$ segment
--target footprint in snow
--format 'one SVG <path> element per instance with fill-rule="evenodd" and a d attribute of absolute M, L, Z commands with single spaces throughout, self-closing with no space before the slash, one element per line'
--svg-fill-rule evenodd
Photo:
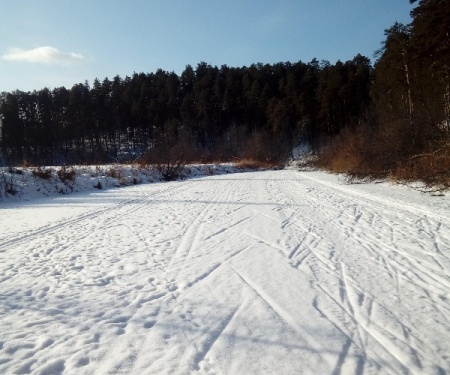
<path fill-rule="evenodd" d="M 150 329 L 155 325 L 156 321 L 152 320 L 144 322 L 144 328 L 149 329 Z"/>
<path fill-rule="evenodd" d="M 80 358 L 79 358 L 75 365 L 77 367 L 83 367 L 89 364 L 90 362 L 89 358 L 87 357 L 82 357 Z"/>

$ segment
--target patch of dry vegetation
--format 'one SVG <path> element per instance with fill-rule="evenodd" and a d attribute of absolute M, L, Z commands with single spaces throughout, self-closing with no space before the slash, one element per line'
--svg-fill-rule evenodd
<path fill-rule="evenodd" d="M 39 166 L 40 167 L 37 167 L 32 170 L 32 175 L 34 176 L 45 180 L 49 180 L 52 176 L 54 172 L 54 170 L 50 168 L 47 168 Z"/>
<path fill-rule="evenodd" d="M 254 170 L 275 169 L 282 169 L 284 168 L 284 164 L 278 161 L 272 161 L 252 159 L 244 158 L 246 159 L 239 159 L 233 163 L 237 166 L 235 167 L 241 170 Z"/>
<path fill-rule="evenodd" d="M 399 121 L 373 131 L 367 128 L 360 128 L 355 131 L 345 130 L 328 143 L 318 154 L 316 160 L 312 163 L 315 167 L 337 173 L 345 174 L 349 183 L 355 182 L 383 180 L 388 179 L 396 183 L 410 184 L 417 183 L 422 186 L 417 189 L 426 192 L 432 192 L 450 190 L 450 144 L 449 137 L 441 133 L 438 138 L 432 134 L 418 134 L 417 129 L 412 129 L 407 122 Z"/>
<path fill-rule="evenodd" d="M 62 182 L 71 182 L 75 180 L 76 174 L 75 168 L 73 167 L 62 166 L 57 172 L 58 177 L 59 177 Z"/>

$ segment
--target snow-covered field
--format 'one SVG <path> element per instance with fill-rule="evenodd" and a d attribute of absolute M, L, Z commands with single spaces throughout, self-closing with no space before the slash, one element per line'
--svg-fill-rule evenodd
<path fill-rule="evenodd" d="M 220 175 L 175 182 L 141 185 L 32 200 L 28 202 L 14 201 L 0 203 L 0 374 L 317 374 L 450 374 L 450 199 L 421 194 L 404 187 L 393 187 L 385 184 L 347 185 L 340 183 L 337 177 L 322 173 L 286 170 Z"/>

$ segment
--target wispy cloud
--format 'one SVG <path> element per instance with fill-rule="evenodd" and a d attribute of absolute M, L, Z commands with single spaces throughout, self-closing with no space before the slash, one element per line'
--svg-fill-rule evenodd
<path fill-rule="evenodd" d="M 2 56 L 3 60 L 12 61 L 36 63 L 53 64 L 68 65 L 85 60 L 84 56 L 81 54 L 72 52 L 68 53 L 62 52 L 55 48 L 50 46 L 45 46 L 27 50 L 23 50 L 18 48 L 14 48 L 10 49 L 7 53 Z"/>
<path fill-rule="evenodd" d="M 263 29 L 270 32 L 274 32 L 289 25 L 289 20 L 290 18 L 289 13 L 289 9 L 281 6 L 278 6 L 273 9 L 265 14 L 261 19 L 260 22 Z"/>

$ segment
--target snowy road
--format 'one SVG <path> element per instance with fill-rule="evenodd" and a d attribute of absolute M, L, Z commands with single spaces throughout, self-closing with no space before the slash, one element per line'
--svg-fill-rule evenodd
<path fill-rule="evenodd" d="M 4 205 L 0 212 L 0 374 L 13 374 L 341 374 L 450 374 L 450 198 L 431 197 L 403 188 L 384 185 L 346 185 L 337 183 L 336 177 L 316 172 L 308 173 L 286 170 L 216 176 L 179 182 L 137 186 L 114 190 Z"/>

